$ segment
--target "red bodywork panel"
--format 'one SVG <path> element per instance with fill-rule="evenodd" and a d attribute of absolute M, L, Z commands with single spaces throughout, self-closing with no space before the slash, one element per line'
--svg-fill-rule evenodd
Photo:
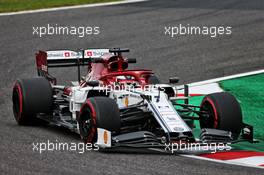
<path fill-rule="evenodd" d="M 114 55 L 110 53 L 106 53 L 101 57 L 103 61 L 99 63 L 88 63 L 87 70 L 88 68 L 88 73 L 86 76 L 86 80 L 80 82 L 80 86 L 84 87 L 87 86 L 87 81 L 95 80 L 99 81 L 101 85 L 112 85 L 115 83 L 136 83 L 141 86 L 145 86 L 145 85 L 149 84 L 148 79 L 154 73 L 150 70 L 126 70 L 128 67 L 128 59 L 124 57 L 120 54 L 116 54 Z M 49 66 L 47 58 L 47 52 L 43 51 L 39 51 L 36 55 L 36 63 L 37 67 L 38 75 L 46 77 L 53 85 L 56 85 L 56 78 L 52 77 L 48 72 L 48 68 Z M 65 87 L 65 94 L 69 94 L 71 91 L 71 87 Z M 64 59 L 67 63 L 67 58 Z"/>
<path fill-rule="evenodd" d="M 96 80 L 100 81 L 103 85 L 110 85 L 116 82 L 121 83 L 127 83 L 136 82 L 140 85 L 143 86 L 148 84 L 148 78 L 153 74 L 155 74 L 150 70 L 146 70 L 142 69 L 138 70 L 126 70 L 128 67 L 128 63 L 127 59 L 121 56 L 114 55 L 110 54 L 105 54 L 102 58 L 104 59 L 104 63 L 92 63 L 90 66 L 90 71 L 87 76 L 88 77 L 88 81 L 91 80 Z M 121 80 L 117 78 L 121 76 L 125 79 Z M 130 78 L 125 78 L 128 77 Z"/>

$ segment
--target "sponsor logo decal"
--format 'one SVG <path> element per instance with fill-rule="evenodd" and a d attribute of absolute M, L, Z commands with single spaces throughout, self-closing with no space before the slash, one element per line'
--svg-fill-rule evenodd
<path fill-rule="evenodd" d="M 127 108 L 129 104 L 128 96 L 126 96 L 124 100 L 124 103 Z"/>
<path fill-rule="evenodd" d="M 172 121 L 176 121 L 176 118 L 172 117 L 167 117 L 168 120 Z"/>
<path fill-rule="evenodd" d="M 107 131 L 104 131 L 103 137 L 104 139 L 104 144 L 107 144 L 108 142 L 108 136 Z"/>
<path fill-rule="evenodd" d="M 159 109 L 168 109 L 170 107 L 168 106 L 158 106 Z"/>
<path fill-rule="evenodd" d="M 55 53 L 57 52 L 50 52 L 52 53 L 48 53 L 47 56 L 50 57 L 64 57 L 63 53 L 59 52 Z"/>
<path fill-rule="evenodd" d="M 93 52 L 91 51 L 87 51 L 87 56 L 89 57 L 93 56 Z"/>
<path fill-rule="evenodd" d="M 70 57 L 70 53 L 69 52 L 65 52 L 64 55 L 66 57 Z"/>
<path fill-rule="evenodd" d="M 175 129 L 173 130 L 179 132 L 180 131 L 184 131 L 184 128 L 180 127 L 176 127 L 172 128 Z"/>

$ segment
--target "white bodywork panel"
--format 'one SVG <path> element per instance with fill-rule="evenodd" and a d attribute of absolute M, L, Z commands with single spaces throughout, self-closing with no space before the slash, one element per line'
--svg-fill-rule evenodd
<path fill-rule="evenodd" d="M 161 126 L 166 133 L 173 132 L 191 132 L 191 130 L 186 123 L 185 123 L 169 100 L 166 93 L 157 89 L 159 88 L 152 88 L 148 90 L 137 89 L 133 89 L 133 91 L 123 90 L 116 91 L 114 90 L 109 91 L 109 97 L 115 100 L 117 104 L 120 109 L 124 108 L 128 106 L 137 104 L 140 102 L 147 104 L 146 110 L 152 111 L 154 116 Z M 72 93 L 70 99 L 70 110 L 73 114 L 73 118 L 76 119 L 76 112 L 80 111 L 81 107 L 86 101 L 89 90 L 107 90 L 106 88 L 98 86 L 99 87 L 72 87 Z M 143 99 L 140 95 L 143 95 L 151 97 L 150 100 Z M 159 101 L 157 99 L 159 95 Z"/>
<path fill-rule="evenodd" d="M 100 149 L 101 148 L 111 147 L 112 143 L 111 145 L 111 132 L 105 129 L 99 128 L 97 128 L 97 140 L 96 145 L 98 145 Z"/>
<path fill-rule="evenodd" d="M 169 100 L 167 100 L 168 98 L 166 94 L 162 92 L 161 94 L 160 92 L 160 98 L 158 102 L 156 98 L 152 98 L 152 103 L 149 104 L 149 108 L 151 107 L 155 108 L 156 112 L 154 112 L 154 116 L 156 116 L 156 118 L 160 118 L 164 124 L 165 125 L 167 126 L 167 130 L 170 132 L 187 132 L 192 131 L 179 115 Z M 159 115 L 161 117 L 159 117 L 155 115 Z"/>

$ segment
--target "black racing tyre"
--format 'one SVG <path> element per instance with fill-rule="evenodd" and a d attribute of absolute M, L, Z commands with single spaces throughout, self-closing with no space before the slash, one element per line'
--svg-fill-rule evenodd
<path fill-rule="evenodd" d="M 52 88 L 48 80 L 42 77 L 36 77 L 38 78 L 24 79 L 18 79 L 15 84 L 13 88 L 12 100 L 13 102 L 13 113 L 16 120 L 19 125 L 32 125 L 44 123 L 46 122 L 42 121 L 35 116 L 39 113 L 51 114 L 52 110 Z"/>
<path fill-rule="evenodd" d="M 81 108 L 78 118 L 79 127 L 80 135 L 82 139 L 85 143 L 95 143 L 97 140 L 97 128 L 102 128 L 112 132 L 114 134 L 116 134 L 120 132 L 121 125 L 120 114 L 116 101 L 107 97 L 97 96 L 99 97 L 94 97 L 88 98 Z"/>
<path fill-rule="evenodd" d="M 221 93 L 216 93 L 210 94 L 205 96 L 201 104 L 201 111 L 205 111 L 209 113 L 206 115 L 201 114 L 200 117 L 200 127 L 203 128 L 212 128 L 224 130 L 229 131 L 231 131 L 234 139 L 237 139 L 241 131 L 242 125 L 242 114 L 240 106 L 238 102 L 234 96 L 226 92 L 219 92 Z"/>
<path fill-rule="evenodd" d="M 156 75 L 150 75 L 148 79 L 148 84 L 153 84 L 153 85 L 161 83 L 160 82 L 160 81 L 157 77 Z"/>

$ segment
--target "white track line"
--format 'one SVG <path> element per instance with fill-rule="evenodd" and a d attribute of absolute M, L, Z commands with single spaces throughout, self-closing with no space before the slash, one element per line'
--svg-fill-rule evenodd
<path fill-rule="evenodd" d="M 243 73 L 237 74 L 223 77 L 212 79 L 198 82 L 187 84 L 190 86 L 198 86 L 212 83 L 216 83 L 220 81 L 231 79 L 242 77 L 247 76 L 253 75 L 257 74 L 264 73 L 264 69 L 260 70 L 254 71 Z"/>
<path fill-rule="evenodd" d="M 203 95 L 219 92 L 223 92 L 223 89 L 221 89 L 218 83 L 208 83 L 210 84 L 206 84 L 194 86 L 189 86 L 189 93 L 192 97 L 192 94 L 197 94 L 195 95 L 199 94 Z M 184 89 L 181 89 L 179 90 L 178 91 L 179 94 L 184 94 Z M 183 88 L 182 86 L 179 88 Z"/>
<path fill-rule="evenodd" d="M 14 15 L 27 14 L 36 13 L 45 12 L 58 11 L 63 10 L 76 9 L 80 8 L 97 7 L 104 6 L 115 5 L 131 3 L 133 3 L 146 1 L 148 0 L 125 0 L 123 1 L 113 2 L 99 3 L 91 4 L 77 5 L 61 7 L 52 8 L 40 9 L 34 10 L 30 10 L 15 12 L 0 13 L 0 16 L 7 16 Z"/>
<path fill-rule="evenodd" d="M 241 166 L 259 168 L 264 169 L 264 167 L 262 166 L 256 166 L 259 164 L 263 164 L 264 158 L 263 156 L 258 156 L 246 158 L 234 159 L 226 160 L 226 161 L 214 159 L 207 158 L 199 156 L 191 155 L 181 155 L 179 156 L 193 158 L 197 159 L 204 160 L 221 163 L 236 165 L 240 165 Z M 204 88 L 210 87 L 210 84 L 214 84 L 220 81 L 232 79 L 241 77 L 259 74 L 264 73 L 264 69 L 260 70 L 249 72 L 238 74 L 228 76 L 212 79 L 199 82 L 198 82 L 187 84 L 195 90 L 195 88 L 203 87 Z"/>
<path fill-rule="evenodd" d="M 210 161 L 213 162 L 228 164 L 234 165 L 238 165 L 246 167 L 251 167 L 264 169 L 264 167 L 260 166 L 259 166 L 248 164 L 238 162 L 226 161 L 214 159 L 207 158 L 199 156 L 191 155 L 179 155 L 183 157 L 193 158 L 197 159 Z"/>
<path fill-rule="evenodd" d="M 264 156 L 254 156 L 250 157 L 246 157 L 244 158 L 232 159 L 228 160 L 228 161 L 236 163 L 240 163 L 245 164 L 256 166 L 264 164 Z"/>

